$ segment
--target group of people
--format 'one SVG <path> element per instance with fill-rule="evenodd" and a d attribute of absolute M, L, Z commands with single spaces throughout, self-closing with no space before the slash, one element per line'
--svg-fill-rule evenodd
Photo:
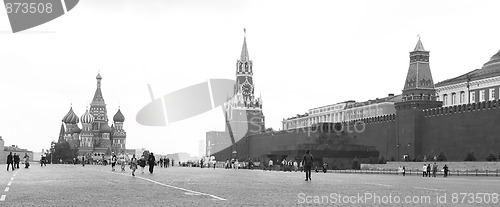
<path fill-rule="evenodd" d="M 313 179 L 311 179 L 311 174 L 313 162 L 313 157 L 308 148 L 302 158 L 302 160 L 299 164 L 296 160 L 292 162 L 292 160 L 286 161 L 286 159 L 284 159 L 281 163 L 283 169 L 285 172 L 285 169 L 290 168 L 290 172 L 292 167 L 297 171 L 299 167 L 299 165 L 302 167 L 306 174 L 306 178 L 305 181 L 309 181 Z M 272 170 L 274 165 L 274 164 L 273 160 L 269 160 L 268 165 L 269 169 Z M 324 171 L 326 171 L 327 164 L 326 166 L 324 163 L 323 168 L 324 166 Z"/>
<path fill-rule="evenodd" d="M 123 153 L 118 156 L 118 157 L 113 153 L 111 157 L 111 163 L 112 171 L 115 171 L 115 167 L 118 163 L 121 167 L 121 171 L 125 171 L 125 166 L 128 161 L 130 165 L 129 167 L 132 171 L 132 176 L 135 176 L 135 171 L 139 168 L 137 167 L 141 167 L 141 173 L 144 173 L 144 169 L 148 163 L 149 167 L 149 171 L 152 175 L 156 161 L 155 157 L 153 153 L 150 153 L 147 160 L 146 160 L 144 155 L 141 155 L 141 158 L 139 159 L 136 158 L 135 153 L 130 160 L 129 160 L 127 155 L 123 154 Z"/>
<path fill-rule="evenodd" d="M 430 162 L 428 165 L 426 164 L 422 167 L 423 177 L 436 177 L 436 176 L 438 169 L 438 165 L 435 163 L 431 166 Z M 445 164 L 443 168 L 444 176 L 445 177 L 449 176 L 448 175 L 448 172 L 449 170 L 447 165 Z M 432 174 L 431 176 L 431 172 L 432 170 Z"/>
<path fill-rule="evenodd" d="M 170 162 L 171 163 L 173 167 L 174 164 L 174 162 L 173 158 L 171 162 L 170 159 L 171 158 L 165 157 L 166 158 L 161 157 L 158 163 L 159 167 L 163 167 L 166 168 L 170 166 Z"/>
<path fill-rule="evenodd" d="M 7 157 L 7 170 L 8 172 L 10 167 L 11 168 L 13 172 L 16 168 L 17 169 L 21 168 L 19 167 L 20 159 L 19 155 L 17 155 L 17 153 L 12 154 L 12 152 L 11 151 Z M 29 168 L 29 156 L 26 152 L 25 155 L 23 158 L 24 164 L 25 164 L 25 168 Z"/>

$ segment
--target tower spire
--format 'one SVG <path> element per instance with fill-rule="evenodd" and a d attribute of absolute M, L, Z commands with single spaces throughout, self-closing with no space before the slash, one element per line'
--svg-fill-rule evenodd
<path fill-rule="evenodd" d="M 245 61 L 249 61 L 249 57 L 246 41 L 246 28 L 244 28 L 244 40 L 241 53 L 240 60 L 240 61 L 244 62 Z"/>

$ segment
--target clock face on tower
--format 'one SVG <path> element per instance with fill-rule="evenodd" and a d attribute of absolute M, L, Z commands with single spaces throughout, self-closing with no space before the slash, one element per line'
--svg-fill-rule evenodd
<path fill-rule="evenodd" d="M 252 86 L 250 84 L 246 83 L 242 85 L 242 91 L 243 95 L 250 95 L 252 91 Z"/>

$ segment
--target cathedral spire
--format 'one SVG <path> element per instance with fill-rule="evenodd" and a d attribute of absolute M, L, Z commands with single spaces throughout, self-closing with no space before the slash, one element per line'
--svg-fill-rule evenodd
<path fill-rule="evenodd" d="M 100 73 L 100 71 L 96 77 L 97 81 L 97 87 L 95 92 L 94 97 L 92 101 L 91 106 L 94 105 L 101 105 L 105 104 L 104 101 L 103 96 L 101 90 L 101 83 L 102 77 Z"/>

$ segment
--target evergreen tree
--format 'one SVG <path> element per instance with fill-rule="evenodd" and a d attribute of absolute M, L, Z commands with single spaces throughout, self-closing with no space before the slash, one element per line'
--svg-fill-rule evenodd
<path fill-rule="evenodd" d="M 447 159 L 446 154 L 442 151 L 438 154 L 437 161 L 447 161 Z"/>
<path fill-rule="evenodd" d="M 467 153 L 467 157 L 466 155 L 465 161 L 477 161 L 477 160 L 473 152 L 471 151 L 470 151 Z"/>
<path fill-rule="evenodd" d="M 55 163 L 59 163 L 59 160 L 62 160 L 64 162 L 69 162 L 73 161 L 73 159 L 77 157 L 77 149 L 71 149 L 70 145 L 67 141 L 64 141 L 53 144 L 54 147 L 51 152 L 52 152 L 52 158 Z"/>
<path fill-rule="evenodd" d="M 488 161 L 497 161 L 497 160 L 496 156 L 491 153 L 490 153 L 488 157 L 485 159 Z"/>
<path fill-rule="evenodd" d="M 360 163 L 358 159 L 356 158 L 358 157 L 355 157 L 352 162 L 352 169 L 359 170 L 360 168 Z"/>

